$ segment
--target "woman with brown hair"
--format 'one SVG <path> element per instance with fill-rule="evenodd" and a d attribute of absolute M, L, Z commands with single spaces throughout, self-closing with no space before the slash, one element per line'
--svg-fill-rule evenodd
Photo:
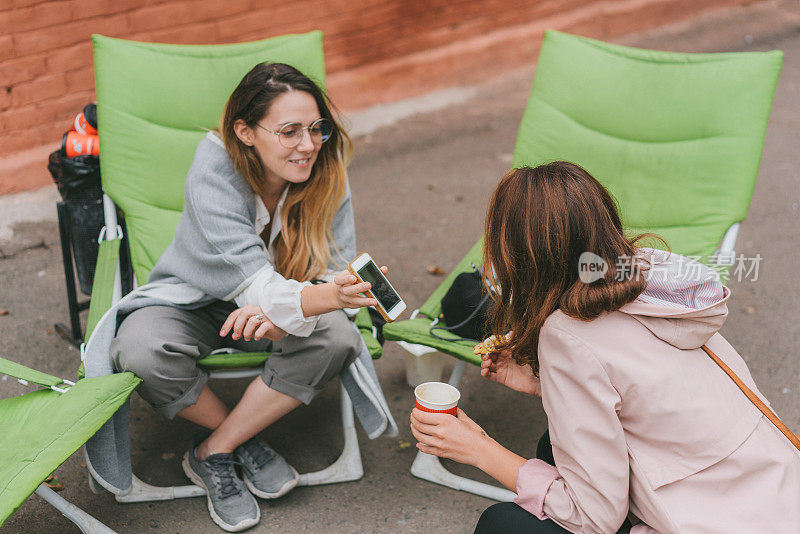
<path fill-rule="evenodd" d="M 421 451 L 478 467 L 518 494 L 514 503 L 498 503 L 483 512 L 475 532 L 707 533 L 800 532 L 800 453 L 702 349 L 704 345 L 715 353 L 760 397 L 744 361 L 718 332 L 727 315 L 726 303 L 730 293 L 713 270 L 670 252 L 637 247 L 637 238 L 627 238 L 611 197 L 598 181 L 576 164 L 556 162 L 538 167 L 512 170 L 502 179 L 490 201 L 485 228 L 484 265 L 487 278 L 501 289 L 495 303 L 492 327 L 497 344 L 482 355 L 481 375 L 512 389 L 542 398 L 549 428 L 538 444 L 537 459 L 527 460 L 499 445 L 460 410 L 457 417 L 412 411 L 412 429 Z"/>
<path fill-rule="evenodd" d="M 221 119 L 219 131 L 209 132 L 200 142 L 186 180 L 184 208 L 172 242 L 155 265 L 147 285 L 132 294 L 136 308 L 125 317 L 109 349 L 115 371 L 131 371 L 144 380 L 137 391 L 158 412 L 171 419 L 178 415 L 209 430 L 194 437 L 182 462 L 185 473 L 196 484 L 206 489 L 211 517 L 222 529 L 238 532 L 259 522 L 261 512 L 253 496 L 270 499 L 282 496 L 298 484 L 298 472 L 256 435 L 302 403 L 308 404 L 326 384 L 367 351 L 362 338 L 343 310 L 377 304 L 361 294 L 371 285 L 357 282 L 345 267 L 355 256 L 355 229 L 345 166 L 352 144 L 333 116 L 328 98 L 314 82 L 292 66 L 263 62 L 247 73 L 230 96 Z M 247 352 L 271 352 L 262 374 L 254 379 L 232 411 L 207 386 L 208 373 L 195 362 L 226 346 Z M 242 478 L 234 469 L 242 465 Z"/>

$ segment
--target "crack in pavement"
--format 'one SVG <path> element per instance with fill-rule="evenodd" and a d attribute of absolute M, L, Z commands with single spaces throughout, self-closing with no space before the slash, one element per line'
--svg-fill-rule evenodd
<path fill-rule="evenodd" d="M 33 250 L 42 249 L 49 250 L 50 246 L 43 240 L 35 244 L 26 246 L 22 248 L 17 251 L 10 253 L 6 254 L 1 247 L 0 249 L 0 261 L 4 260 L 11 259 L 22 254 Z"/>

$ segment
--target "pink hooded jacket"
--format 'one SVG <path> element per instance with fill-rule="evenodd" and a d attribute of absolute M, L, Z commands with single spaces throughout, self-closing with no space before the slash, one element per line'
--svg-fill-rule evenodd
<path fill-rule="evenodd" d="M 528 460 L 518 471 L 516 503 L 540 518 L 549 518 L 571 532 L 614 534 L 629 513 L 640 521 L 631 533 L 800 533 L 800 454 L 700 347 L 706 343 L 762 400 L 744 361 L 718 332 L 727 315 L 726 302 L 730 294 L 713 271 L 678 255 L 643 248 L 653 262 L 647 289 L 636 301 L 587 323 L 556 311 L 546 321 L 540 333 L 539 354 L 542 394 L 557 469 L 538 459 Z"/>

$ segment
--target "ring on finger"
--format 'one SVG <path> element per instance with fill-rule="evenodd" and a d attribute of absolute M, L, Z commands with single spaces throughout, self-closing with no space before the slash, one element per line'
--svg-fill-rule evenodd
<path fill-rule="evenodd" d="M 260 322 L 263 322 L 266 318 L 267 317 L 263 314 L 257 314 L 252 316 L 248 319 L 254 319 Z"/>

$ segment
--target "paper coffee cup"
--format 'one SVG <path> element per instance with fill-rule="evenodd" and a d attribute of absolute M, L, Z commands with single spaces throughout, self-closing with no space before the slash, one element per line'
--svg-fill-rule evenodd
<path fill-rule="evenodd" d="M 457 388 L 449 384 L 441 382 L 428 382 L 418 385 L 414 390 L 416 401 L 416 408 L 426 412 L 437 413 L 447 413 L 457 417 L 457 410 L 460 393 Z"/>

